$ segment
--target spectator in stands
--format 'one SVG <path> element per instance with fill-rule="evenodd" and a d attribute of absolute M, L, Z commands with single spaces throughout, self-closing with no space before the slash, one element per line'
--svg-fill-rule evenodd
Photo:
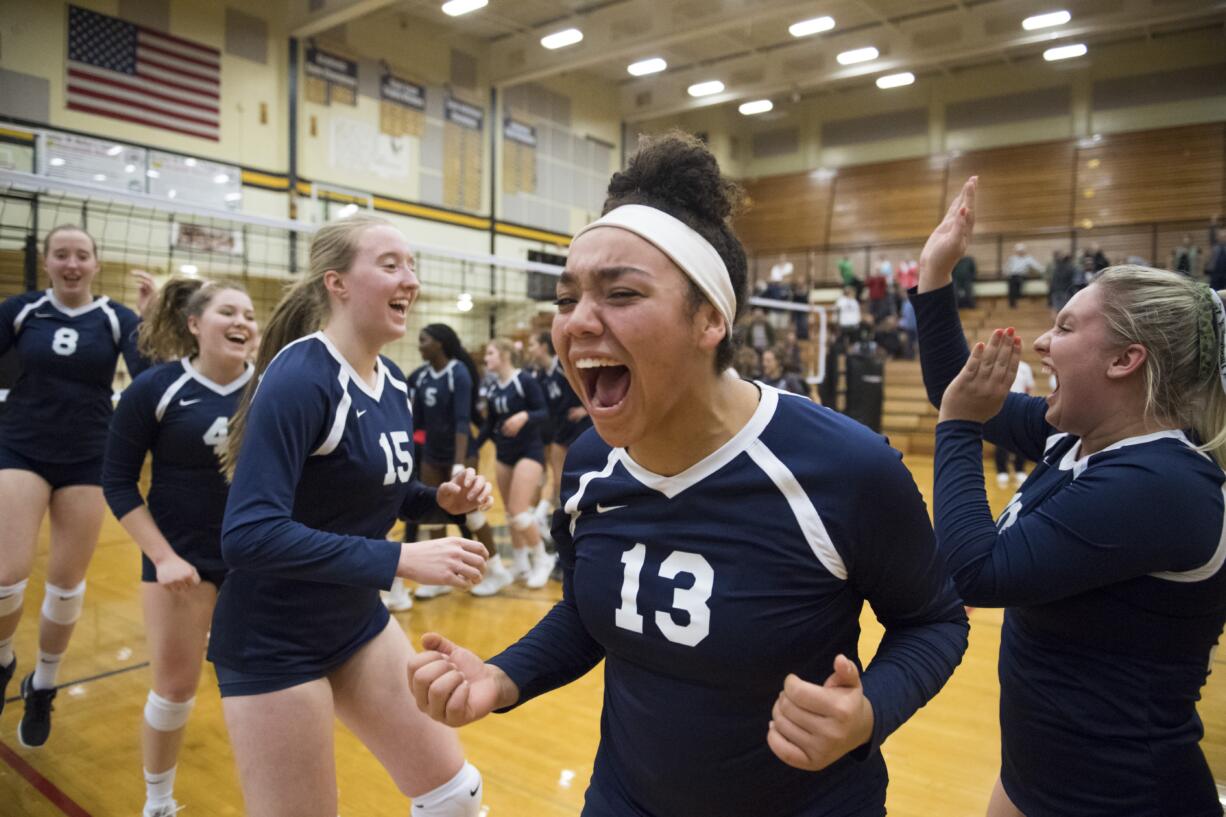
<path fill-rule="evenodd" d="M 1010 390 L 1012 392 L 1029 395 L 1033 393 L 1035 385 L 1032 367 L 1022 359 L 1018 364 L 1018 369 Z M 996 479 L 999 487 L 1007 487 L 1009 480 L 1009 450 L 998 444 L 995 448 L 995 462 L 997 474 Z M 1027 474 L 1025 467 L 1027 461 L 1025 456 L 1019 452 L 1014 452 L 1013 457 L 1014 478 L 1018 486 L 1025 481 Z"/>
<path fill-rule="evenodd" d="M 952 277 L 958 309 L 973 309 L 975 305 L 974 283 L 977 275 L 977 267 L 974 257 L 968 254 L 959 259 L 952 270 Z"/>
<path fill-rule="evenodd" d="M 855 274 L 853 264 L 847 256 L 843 255 L 837 263 L 837 267 L 844 287 L 853 287 L 855 291 L 855 297 L 858 301 L 861 296 L 864 285 L 863 280 Z"/>
<path fill-rule="evenodd" d="M 1092 280 L 1097 273 L 1110 265 L 1110 261 L 1103 252 L 1100 246 L 1097 242 L 1092 242 L 1083 253 L 1083 266 L 1089 274 L 1087 283 Z"/>
<path fill-rule="evenodd" d="M 894 270 L 892 264 L 884 254 L 880 254 L 878 260 L 877 273 L 886 279 L 887 282 L 893 282 L 894 278 Z"/>
<path fill-rule="evenodd" d="M 809 393 L 808 387 L 803 380 L 794 374 L 786 372 L 781 364 L 782 349 L 767 349 L 763 354 L 761 380 L 767 385 L 781 390 L 808 397 Z"/>
<path fill-rule="evenodd" d="M 786 334 L 784 340 L 775 347 L 779 361 L 785 372 L 799 375 L 803 373 L 804 369 L 803 355 L 798 334 L 795 330 L 789 330 Z"/>
<path fill-rule="evenodd" d="M 883 273 L 880 265 L 869 277 L 867 283 L 869 302 L 869 310 L 875 322 L 888 315 L 891 311 L 888 298 L 889 280 Z"/>
<path fill-rule="evenodd" d="M 740 378 L 751 381 L 757 379 L 762 375 L 759 354 L 752 348 L 743 345 L 738 347 L 735 353 L 732 367 Z"/>
<path fill-rule="evenodd" d="M 900 290 L 904 293 L 917 285 L 918 281 L 918 264 L 913 257 L 900 263 L 897 278 L 897 283 Z"/>
<path fill-rule="evenodd" d="M 1199 257 L 1199 249 L 1192 241 L 1190 234 L 1184 234 L 1181 244 L 1174 248 L 1172 255 L 1171 269 L 1176 272 L 1191 277 L 1196 275 L 1199 271 L 1198 261 Z"/>
<path fill-rule="evenodd" d="M 748 345 L 755 353 L 756 357 L 760 360 L 761 354 L 775 342 L 774 330 L 767 318 L 765 311 L 760 308 L 754 308 L 746 328 L 746 340 Z"/>
<path fill-rule="evenodd" d="M 1053 261 L 1049 268 L 1049 305 L 1052 311 L 1053 319 L 1068 301 L 1071 295 L 1077 270 L 1073 262 L 1071 254 L 1061 249 L 1053 252 Z"/>
<path fill-rule="evenodd" d="M 844 346 L 849 346 L 857 341 L 861 319 L 861 310 L 860 303 L 856 296 L 855 287 L 848 286 L 843 289 L 843 294 L 835 302 L 834 307 L 837 314 L 838 336 L 838 344 Z"/>
<path fill-rule="evenodd" d="M 916 350 L 917 332 L 916 316 L 914 308 L 906 294 L 907 290 L 903 290 L 898 327 L 904 337 L 902 356 L 907 359 L 914 359 Z"/>
<path fill-rule="evenodd" d="M 1215 216 L 1210 226 L 1210 248 L 1208 260 L 1205 271 L 1209 279 L 1209 285 L 1215 289 L 1226 289 L 1226 242 L 1221 240 L 1217 222 L 1219 218 Z"/>
<path fill-rule="evenodd" d="M 877 349 L 884 355 L 893 359 L 901 358 L 903 350 L 903 342 L 897 317 L 891 314 L 885 316 L 876 322 L 873 333 L 873 339 Z"/>
<path fill-rule="evenodd" d="M 1039 263 L 1027 250 L 1023 243 L 1017 243 L 1014 248 L 1014 253 L 1004 262 L 1004 271 L 1008 280 L 1008 299 L 1010 308 L 1015 309 L 1021 296 L 1024 280 L 1031 272 L 1042 273 L 1043 269 Z"/>

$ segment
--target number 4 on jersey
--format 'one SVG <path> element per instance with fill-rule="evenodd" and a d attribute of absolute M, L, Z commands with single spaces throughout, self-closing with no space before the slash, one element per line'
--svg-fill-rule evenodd
<path fill-rule="evenodd" d="M 678 624 L 671 613 L 660 611 L 655 612 L 655 624 L 667 639 L 675 643 L 693 647 L 706 638 L 710 630 L 710 609 L 707 603 L 712 594 L 714 571 L 705 558 L 698 554 L 675 550 L 660 565 L 659 576 L 665 579 L 675 579 L 679 573 L 687 573 L 695 578 L 691 588 L 673 588 L 673 608 L 689 612 L 690 622 L 684 625 Z M 621 595 L 621 605 L 615 612 L 615 625 L 621 628 L 639 633 L 643 633 L 643 617 L 638 611 L 639 578 L 646 558 L 646 546 L 639 543 L 622 554 L 621 560 L 625 567 Z"/>
<path fill-rule="evenodd" d="M 205 433 L 203 437 L 203 442 L 207 445 L 212 446 L 217 455 L 220 456 L 226 443 L 228 435 L 228 418 L 224 416 L 216 418 Z"/>

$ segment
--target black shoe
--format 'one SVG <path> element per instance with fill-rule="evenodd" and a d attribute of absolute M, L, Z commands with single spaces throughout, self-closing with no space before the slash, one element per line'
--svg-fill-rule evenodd
<path fill-rule="evenodd" d="M 37 748 L 45 744 L 51 729 L 51 713 L 53 709 L 52 702 L 57 693 L 56 689 L 34 689 L 32 685 L 33 672 L 23 678 L 21 685 L 21 693 L 25 707 L 24 714 L 17 731 L 19 743 L 26 748 Z"/>
<path fill-rule="evenodd" d="M 15 672 L 17 662 L 15 656 L 12 662 L 6 667 L 0 667 L 0 714 L 4 710 L 7 686 Z"/>

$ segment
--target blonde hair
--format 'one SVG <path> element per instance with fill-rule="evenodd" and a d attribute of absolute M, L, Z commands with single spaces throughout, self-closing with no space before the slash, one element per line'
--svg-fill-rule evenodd
<path fill-rule="evenodd" d="M 1199 449 L 1211 455 L 1219 466 L 1226 468 L 1226 398 L 1219 374 L 1221 341 L 1216 328 L 1217 307 L 1207 287 L 1173 272 L 1135 265 L 1119 265 L 1104 270 L 1092 284 L 1103 292 L 1103 314 L 1109 331 L 1120 344 L 1138 344 L 1148 350 L 1143 372 L 1146 392 L 1146 416 L 1195 430 L 1201 442 Z"/>
<path fill-rule="evenodd" d="M 513 364 L 515 360 L 515 348 L 513 344 L 509 339 L 498 337 L 487 342 L 486 347 L 492 346 L 496 348 L 503 357 Z"/>
<path fill-rule="evenodd" d="M 95 260 L 100 262 L 98 256 L 97 242 L 92 235 L 85 228 L 70 223 L 58 225 L 49 231 L 44 238 L 43 247 L 44 258 L 49 256 L 52 239 L 57 235 L 64 232 L 78 232 L 83 234 L 90 240 L 92 250 Z"/>
<path fill-rule="evenodd" d="M 361 236 L 367 229 L 378 226 L 391 226 L 388 220 L 360 213 L 350 217 L 333 221 L 323 225 L 311 241 L 308 269 L 302 280 L 290 286 L 274 309 L 264 329 L 255 365 L 256 375 L 246 387 L 235 415 L 230 421 L 226 447 L 221 457 L 222 467 L 227 477 L 232 479 L 245 428 L 245 424 L 250 405 L 260 378 L 276 354 L 287 345 L 321 328 L 329 315 L 329 298 L 324 279 L 327 271 L 348 272 L 354 260 Z"/>
<path fill-rule="evenodd" d="M 166 361 L 194 355 L 199 351 L 198 341 L 189 329 L 188 318 L 201 316 L 218 293 L 225 290 L 233 290 L 246 293 L 245 287 L 235 282 L 209 281 L 196 278 L 173 278 L 162 286 L 154 303 L 140 325 L 138 337 L 138 350 L 142 356 L 153 360 Z"/>

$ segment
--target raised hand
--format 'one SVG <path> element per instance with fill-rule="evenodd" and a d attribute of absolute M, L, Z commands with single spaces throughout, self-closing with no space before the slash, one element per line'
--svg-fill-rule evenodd
<path fill-rule="evenodd" d="M 949 283 L 954 264 L 966 254 L 972 236 L 975 217 L 975 206 L 978 176 L 973 176 L 968 179 L 950 205 L 943 219 L 930 235 L 921 253 L 919 261 L 919 291 L 924 292 L 939 288 Z"/>
<path fill-rule="evenodd" d="M 939 421 L 952 420 L 967 420 L 983 423 L 999 413 L 1015 379 L 1022 353 L 1022 342 L 1011 327 L 1007 329 L 995 329 L 987 344 L 980 342 L 975 345 L 963 369 L 947 388 L 941 402 Z"/>
<path fill-rule="evenodd" d="M 863 693 L 859 673 L 854 663 L 840 654 L 834 661 L 834 671 L 821 686 L 805 681 L 790 673 L 772 711 L 772 720 L 768 729 L 767 742 L 773 753 L 785 763 L 799 769 L 815 771 L 825 768 L 849 752 L 870 740 L 874 722 L 872 706 Z"/>
<path fill-rule="evenodd" d="M 157 294 L 158 288 L 154 278 L 147 271 L 139 269 L 132 269 L 131 274 L 137 281 L 137 313 L 143 316 L 146 310 Z"/>
<path fill-rule="evenodd" d="M 501 670 L 486 664 L 474 653 L 456 645 L 436 633 L 426 633 L 422 639 L 423 651 L 410 657 L 408 667 L 409 685 L 418 707 L 432 718 L 453 727 L 462 726 L 484 717 L 495 709 L 514 704 L 519 692 Z"/>
<path fill-rule="evenodd" d="M 465 468 L 455 472 L 450 480 L 439 486 L 436 501 L 440 508 L 453 515 L 462 515 L 478 510 L 488 510 L 493 504 L 492 487 L 485 478 L 479 475 L 471 468 Z"/>
<path fill-rule="evenodd" d="M 480 582 L 483 576 L 488 553 L 482 543 L 457 537 L 445 537 L 438 539 L 403 543 L 396 575 L 422 584 L 451 586 L 465 589 Z"/>

